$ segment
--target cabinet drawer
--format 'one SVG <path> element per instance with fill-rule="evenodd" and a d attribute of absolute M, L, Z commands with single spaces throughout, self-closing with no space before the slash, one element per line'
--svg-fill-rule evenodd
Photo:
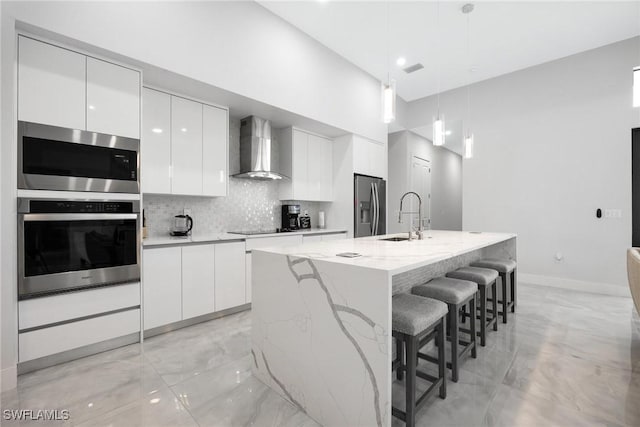
<path fill-rule="evenodd" d="M 130 284 L 108 287 L 84 291 L 32 299 L 19 302 L 19 329 L 22 330 L 54 323 L 107 312 L 140 305 L 140 282 Z"/>
<path fill-rule="evenodd" d="M 288 246 L 293 246 L 297 245 L 302 244 L 303 240 L 301 235 L 291 235 L 289 236 L 268 237 L 256 238 L 251 238 L 246 240 L 246 250 L 250 251 L 253 249 L 269 247 Z"/>
<path fill-rule="evenodd" d="M 140 309 L 135 309 L 109 315 L 103 316 L 19 334 L 19 362 L 27 361 L 96 343 L 123 336 L 140 331 Z"/>
<path fill-rule="evenodd" d="M 328 234 L 322 235 L 322 241 L 326 241 L 337 240 L 345 239 L 347 238 L 347 234 L 348 233 L 344 232 L 342 233 Z"/>
<path fill-rule="evenodd" d="M 319 235 L 307 235 L 303 236 L 303 243 L 307 243 L 320 242 L 323 240 L 323 236 Z"/>

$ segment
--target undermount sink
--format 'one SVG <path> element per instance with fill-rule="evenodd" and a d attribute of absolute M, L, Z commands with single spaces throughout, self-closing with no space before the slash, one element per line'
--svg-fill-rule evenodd
<path fill-rule="evenodd" d="M 387 238 L 379 239 L 380 240 L 397 242 L 401 241 L 405 241 L 410 240 L 406 237 L 389 237 L 391 238 Z"/>

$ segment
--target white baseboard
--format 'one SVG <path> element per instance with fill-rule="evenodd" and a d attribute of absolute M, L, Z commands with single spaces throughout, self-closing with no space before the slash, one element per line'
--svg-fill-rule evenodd
<path fill-rule="evenodd" d="M 613 296 L 627 297 L 631 297 L 630 291 L 628 286 L 617 285 L 613 284 L 592 282 L 563 278 L 523 273 L 518 272 L 518 282 L 522 283 L 552 287 L 601 294 Z"/>
<path fill-rule="evenodd" d="M 17 386 L 17 367 L 15 364 L 14 366 L 0 370 L 0 391 L 4 392 L 5 391 L 13 389 Z"/>

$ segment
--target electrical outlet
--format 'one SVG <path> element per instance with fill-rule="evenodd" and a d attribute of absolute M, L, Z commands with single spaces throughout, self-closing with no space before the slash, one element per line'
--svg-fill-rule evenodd
<path fill-rule="evenodd" d="M 183 215 L 185 215 L 192 216 L 192 212 L 190 208 L 183 208 Z"/>

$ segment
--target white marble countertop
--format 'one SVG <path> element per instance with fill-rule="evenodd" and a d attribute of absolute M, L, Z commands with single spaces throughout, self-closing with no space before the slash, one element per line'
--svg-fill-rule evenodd
<path fill-rule="evenodd" d="M 425 240 L 401 241 L 397 242 L 381 240 L 390 237 L 406 237 L 406 233 L 361 238 L 309 243 L 302 245 L 285 247 L 263 248 L 254 250 L 327 261 L 388 271 L 392 274 L 397 274 L 437 262 L 514 238 L 515 234 L 503 233 L 431 230 L 431 232 L 425 231 Z M 353 258 L 340 257 L 336 254 L 344 252 L 357 252 L 363 256 Z M 431 238 L 426 237 L 431 234 Z"/>
<path fill-rule="evenodd" d="M 241 240 L 245 240 L 250 238 L 273 237 L 283 237 L 293 235 L 312 235 L 333 234 L 346 232 L 346 229 L 323 229 L 314 228 L 310 229 L 291 232 L 248 235 L 222 232 L 223 233 L 196 234 L 186 237 L 163 236 L 149 237 L 143 240 L 143 247 L 149 247 L 188 244 L 195 244 L 220 241 Z"/>

